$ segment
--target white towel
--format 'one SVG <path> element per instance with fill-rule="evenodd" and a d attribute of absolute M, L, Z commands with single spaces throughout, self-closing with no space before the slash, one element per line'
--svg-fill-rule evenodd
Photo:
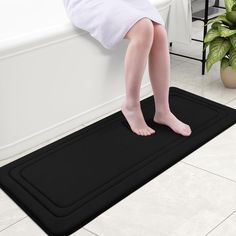
<path fill-rule="evenodd" d="M 72 23 L 72 24 L 81 29 L 88 31 L 92 37 L 99 41 L 105 48 L 109 49 L 113 49 L 117 47 L 120 42 L 124 37 L 131 27 L 139 20 L 144 17 L 147 17 L 153 21 L 161 24 L 165 26 L 165 23 L 161 15 L 157 9 L 147 0 L 63 0 L 66 12 Z"/>
<path fill-rule="evenodd" d="M 192 15 L 191 4 L 191 0 L 173 0 L 171 4 L 167 22 L 167 30 L 169 42 L 178 42 L 186 44 L 190 44 L 191 43 L 192 33 Z"/>

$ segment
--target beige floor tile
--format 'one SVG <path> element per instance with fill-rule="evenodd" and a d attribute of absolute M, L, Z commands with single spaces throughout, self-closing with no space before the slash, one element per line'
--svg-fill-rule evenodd
<path fill-rule="evenodd" d="M 236 234 L 236 212 L 235 210 L 232 214 L 221 222 L 212 230 L 208 233 L 207 232 L 206 236 L 223 236 L 221 235 L 230 236 L 235 236 Z"/>
<path fill-rule="evenodd" d="M 25 217 L 26 217 L 26 215 L 22 209 L 18 207 L 18 206 L 12 199 L 8 197 L 8 195 L 0 189 L 0 231 L 4 229 L 22 219 Z"/>
<path fill-rule="evenodd" d="M 236 207 L 235 201 L 236 195 L 236 184 L 233 182 L 184 163 L 179 162 L 163 173 L 115 205 L 83 227 L 103 236 L 141 236 L 145 235 L 152 236 L 181 236 L 185 235 L 192 236 L 197 236 L 204 235 L 208 232 L 223 219 L 229 215 Z"/>

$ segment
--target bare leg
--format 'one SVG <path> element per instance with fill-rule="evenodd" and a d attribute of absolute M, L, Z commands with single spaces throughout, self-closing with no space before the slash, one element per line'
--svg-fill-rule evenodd
<path fill-rule="evenodd" d="M 140 101 L 140 91 L 141 83 L 143 75 L 147 62 L 148 57 L 152 43 L 153 39 L 153 25 L 151 21 L 147 18 L 142 18 L 130 29 L 124 38 L 126 38 L 130 40 L 127 50 L 125 60 L 125 75 L 126 93 L 126 97 L 121 109 L 122 112 L 129 124 L 133 132 L 139 135 L 149 135 L 156 132 L 152 128 L 147 125 L 145 121 L 141 110 Z"/>
<path fill-rule="evenodd" d="M 189 136 L 191 134 L 191 130 L 190 126 L 184 123 L 175 117 L 173 113 L 170 111 L 168 98 L 169 98 L 170 71 L 170 65 L 169 46 L 168 39 L 165 27 L 163 25 L 153 22 L 154 26 L 154 38 L 153 42 L 149 56 L 149 69 L 150 81 L 152 86 L 155 103 L 155 115 L 153 120 L 158 123 L 167 125 L 174 131 L 185 136 Z"/>

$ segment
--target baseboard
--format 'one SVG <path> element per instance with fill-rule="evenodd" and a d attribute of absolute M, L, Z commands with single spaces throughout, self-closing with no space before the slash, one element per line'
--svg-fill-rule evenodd
<path fill-rule="evenodd" d="M 47 145 L 72 133 L 94 122 L 98 119 L 101 119 L 114 113 L 120 110 L 120 107 L 125 95 L 124 94 L 111 99 L 111 100 L 83 112 L 75 115 L 69 118 L 44 129 L 38 131 L 26 137 L 24 137 L 6 145 L 0 147 L 0 161 L 5 160 L 11 158 L 15 159 L 25 155 L 37 149 Z M 150 81 L 141 87 L 140 96 L 140 100 L 144 99 L 152 94 L 151 86 Z"/>

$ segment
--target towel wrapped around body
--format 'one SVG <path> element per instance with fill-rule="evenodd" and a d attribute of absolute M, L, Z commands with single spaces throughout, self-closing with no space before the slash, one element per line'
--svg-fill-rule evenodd
<path fill-rule="evenodd" d="M 147 0 L 63 0 L 66 12 L 73 25 L 81 29 L 88 31 L 90 35 L 100 42 L 105 48 L 109 49 L 113 49 L 117 47 L 119 43 L 124 37 L 131 27 L 139 20 L 144 17 L 146 17 L 155 22 L 161 24 L 165 27 L 165 23 L 161 15 L 157 9 Z"/>

